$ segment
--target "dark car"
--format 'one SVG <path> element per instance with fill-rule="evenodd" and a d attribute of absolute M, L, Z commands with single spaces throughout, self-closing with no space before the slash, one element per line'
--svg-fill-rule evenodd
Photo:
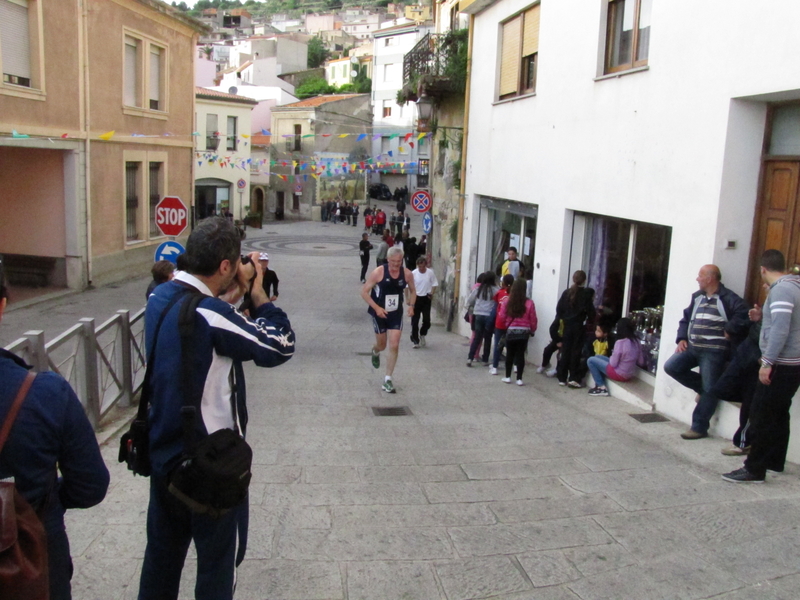
<path fill-rule="evenodd" d="M 374 199 L 387 200 L 391 200 L 393 197 L 392 193 L 387 185 L 383 183 L 376 183 L 370 185 L 368 189 L 369 196 Z"/>

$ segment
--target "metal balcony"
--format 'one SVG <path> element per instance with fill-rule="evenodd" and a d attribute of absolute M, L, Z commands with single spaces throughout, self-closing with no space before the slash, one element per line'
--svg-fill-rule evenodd
<path fill-rule="evenodd" d="M 404 57 L 403 70 L 403 94 L 407 101 L 416 101 L 423 88 L 429 96 L 442 96 L 455 93 L 463 93 L 466 79 L 466 30 L 449 32 L 445 34 L 426 34 Z"/>

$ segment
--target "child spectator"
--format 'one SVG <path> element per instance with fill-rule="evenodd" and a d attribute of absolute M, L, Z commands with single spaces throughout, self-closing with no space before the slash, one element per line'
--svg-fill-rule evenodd
<path fill-rule="evenodd" d="M 158 285 L 171 280 L 174 276 L 175 266 L 172 262 L 165 260 L 160 260 L 155 263 L 151 269 L 151 272 L 153 279 L 148 286 L 146 293 L 146 299 L 148 299 Z"/>
<path fill-rule="evenodd" d="M 551 339 L 550 343 L 546 346 L 543 352 L 542 362 L 535 372 L 540 373 L 545 373 L 547 377 L 554 377 L 556 374 L 556 368 L 551 366 L 551 361 L 552 355 L 558 351 L 559 355 L 562 345 L 563 321 L 556 316 L 549 328 L 549 334 Z M 560 359 L 557 355 L 556 362 Z"/>
<path fill-rule="evenodd" d="M 609 396 L 606 384 L 606 377 L 616 381 L 628 381 L 634 377 L 640 355 L 640 344 L 635 335 L 635 330 L 630 319 L 622 318 L 616 323 L 617 339 L 611 357 L 596 355 L 588 359 L 587 364 L 596 385 L 588 391 L 589 395 L 596 396 Z"/>
<path fill-rule="evenodd" d="M 500 357 L 505 346 L 505 340 L 506 328 L 505 323 L 500 317 L 500 308 L 508 299 L 510 289 L 514 281 L 514 277 L 508 273 L 501 279 L 501 288 L 495 295 L 494 299 L 497 305 L 494 334 L 494 349 L 492 362 L 492 366 L 490 370 L 490 375 L 496 375 Z"/>

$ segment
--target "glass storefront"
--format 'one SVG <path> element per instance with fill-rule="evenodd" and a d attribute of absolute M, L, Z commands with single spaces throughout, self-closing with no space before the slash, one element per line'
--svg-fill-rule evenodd
<path fill-rule="evenodd" d="M 483 197 L 481 201 L 481 209 L 485 214 L 485 233 L 484 270 L 493 270 L 500 274 L 500 268 L 507 258 L 507 252 L 510 247 L 516 248 L 518 253 L 518 259 L 522 262 L 528 278 L 532 278 L 534 259 L 534 254 L 538 206 Z"/>
<path fill-rule="evenodd" d="M 572 254 L 569 275 L 580 269 L 586 271 L 588 279 L 587 285 L 595 290 L 595 305 L 599 314 L 606 315 L 616 321 L 623 316 L 633 319 L 641 343 L 648 371 L 655 374 L 660 343 L 662 318 L 667 279 L 671 234 L 670 227 L 587 214 L 575 213 L 573 224 Z"/>

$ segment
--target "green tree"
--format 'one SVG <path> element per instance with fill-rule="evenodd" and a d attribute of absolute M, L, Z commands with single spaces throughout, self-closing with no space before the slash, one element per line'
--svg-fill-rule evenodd
<path fill-rule="evenodd" d="M 332 93 L 336 91 L 334 87 L 330 86 L 324 78 L 313 78 L 306 81 L 295 89 L 295 95 L 300 99 L 305 99 L 323 94 Z"/>
<path fill-rule="evenodd" d="M 328 58 L 330 54 L 319 36 L 315 36 L 308 42 L 308 55 L 307 64 L 308 68 L 317 68 L 323 65 Z"/>

